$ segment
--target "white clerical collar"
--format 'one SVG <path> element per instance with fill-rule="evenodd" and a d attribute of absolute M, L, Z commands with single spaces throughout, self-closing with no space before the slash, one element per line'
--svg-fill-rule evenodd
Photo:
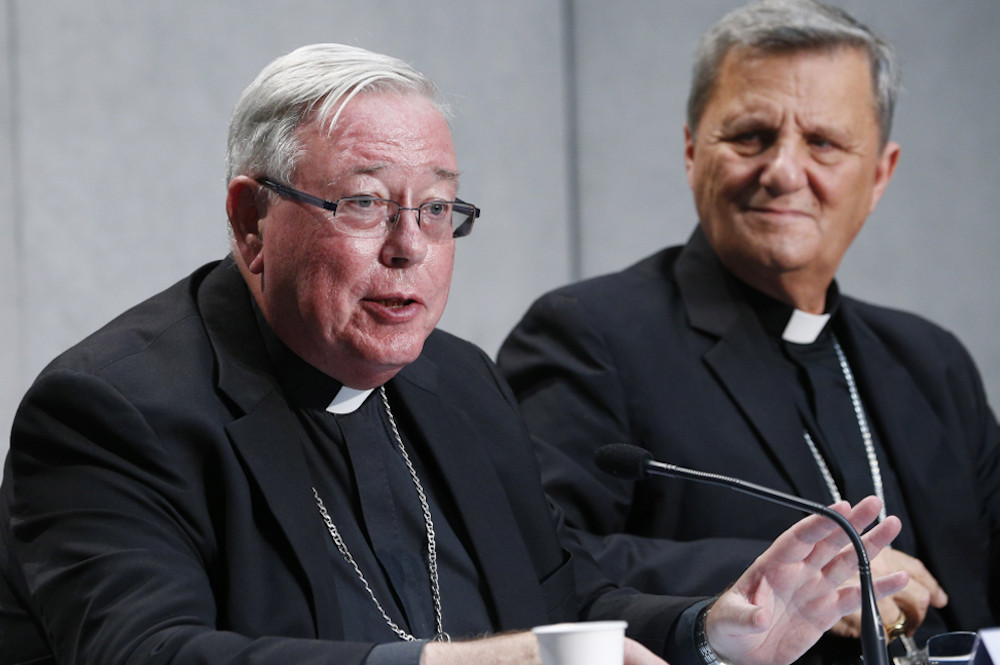
<path fill-rule="evenodd" d="M 358 390 L 343 385 L 330 404 L 326 407 L 326 411 L 334 414 L 341 415 L 352 413 L 361 407 L 361 406 L 374 389 Z"/>
<path fill-rule="evenodd" d="M 782 334 L 782 339 L 795 344 L 810 344 L 815 342 L 830 318 L 830 313 L 816 315 L 795 308 Z"/>

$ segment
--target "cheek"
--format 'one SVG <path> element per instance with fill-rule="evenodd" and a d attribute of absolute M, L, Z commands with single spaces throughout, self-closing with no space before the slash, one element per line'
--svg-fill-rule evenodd
<path fill-rule="evenodd" d="M 440 317 L 447 300 L 453 275 L 454 259 L 454 241 L 447 246 L 440 247 L 429 256 L 425 264 L 427 266 L 428 276 L 433 286 L 435 299 L 436 316 Z"/>
<path fill-rule="evenodd" d="M 433 254 L 431 258 L 431 270 L 436 276 L 436 281 L 441 282 L 450 283 L 453 271 L 455 252 L 455 242 L 451 241 L 450 243 L 440 246 Z"/>
<path fill-rule="evenodd" d="M 455 260 L 455 252 L 454 241 L 447 246 L 441 246 L 433 249 L 424 262 L 424 267 L 429 288 L 426 294 L 430 307 L 429 312 L 435 325 L 440 318 L 448 301 L 448 294 L 451 288 L 451 281 Z"/>
<path fill-rule="evenodd" d="M 744 178 L 740 173 L 740 165 L 724 155 L 714 152 L 699 163 L 695 168 L 696 190 L 711 204 L 719 204 L 718 195 L 738 189 L 738 185 Z"/>
<path fill-rule="evenodd" d="M 750 196 L 757 186 L 760 172 L 760 166 L 752 161 L 746 159 L 730 158 L 720 158 L 713 165 L 713 169 L 709 176 L 713 181 L 716 196 L 720 196 L 729 201 L 736 200 Z"/>
<path fill-rule="evenodd" d="M 813 179 L 811 188 L 822 206 L 826 207 L 830 221 L 836 225 L 841 233 L 853 237 L 860 229 L 869 213 L 872 199 L 872 184 L 870 178 L 860 177 L 856 174 L 831 171 Z"/>
<path fill-rule="evenodd" d="M 353 306 L 371 280 L 372 271 L 376 269 L 377 263 L 371 256 L 371 252 L 351 244 L 338 243 L 317 244 L 308 258 L 300 253 L 299 266 L 301 283 L 305 286 L 303 295 L 318 310 L 317 315 L 333 320 L 346 318 L 352 315 Z"/>

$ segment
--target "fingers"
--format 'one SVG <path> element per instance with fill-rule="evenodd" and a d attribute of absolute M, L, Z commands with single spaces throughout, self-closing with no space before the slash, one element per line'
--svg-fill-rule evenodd
<path fill-rule="evenodd" d="M 884 617 L 891 623 L 902 614 L 906 619 L 906 633 L 912 635 L 921 624 L 931 606 L 939 608 L 947 604 L 949 598 L 937 581 L 920 560 L 897 550 L 888 548 L 871 561 L 873 573 L 885 574 L 899 570 L 909 573 L 910 581 L 902 591 L 892 596 L 891 601 L 894 605 L 892 614 L 880 607 Z"/>
<path fill-rule="evenodd" d="M 897 610 L 895 614 L 883 613 L 883 618 L 888 619 L 887 624 L 893 623 L 893 616 L 898 620 L 901 615 L 905 620 L 905 633 L 912 636 L 923 622 L 929 609 L 929 605 L 919 592 L 914 593 L 911 589 L 913 585 L 911 581 L 904 590 L 892 597 Z"/>
<path fill-rule="evenodd" d="M 858 531 L 862 531 L 876 520 L 880 513 L 882 506 L 881 502 L 876 496 L 868 496 L 857 503 L 847 514 L 848 518 Z"/>
<path fill-rule="evenodd" d="M 803 559 L 808 558 L 810 563 L 821 567 L 827 561 L 838 555 L 844 547 L 850 543 L 850 538 L 837 523 L 825 516 L 815 515 L 799 521 L 775 541 L 775 544 L 781 543 L 790 555 L 799 554 Z M 846 502 L 839 502 L 830 506 L 830 509 L 844 516 L 858 532 L 862 531 L 877 518 L 881 509 L 881 502 L 875 496 L 870 496 L 858 502 L 853 508 Z M 877 535 L 872 541 L 877 550 L 888 544 L 896 534 L 892 534 L 889 540 L 883 541 Z"/>
<path fill-rule="evenodd" d="M 947 594 L 934 577 L 920 560 L 902 553 L 897 553 L 897 557 L 903 557 L 910 564 L 898 567 L 909 573 L 912 582 L 926 590 L 928 604 L 940 609 L 949 603 Z M 885 553 L 898 552 L 896 550 L 892 550 Z"/>
<path fill-rule="evenodd" d="M 861 636 L 861 611 L 856 611 L 843 617 L 831 628 L 831 632 L 838 636 L 857 639 Z M 878 602 L 878 610 L 884 625 L 894 624 L 903 613 L 902 609 L 895 603 L 894 596 L 889 596 Z M 856 578 L 854 584 L 858 583 Z"/>
<path fill-rule="evenodd" d="M 886 549 L 872 561 L 873 570 L 877 571 L 882 574 L 899 570 L 905 570 L 910 575 L 910 584 L 902 594 L 912 594 L 911 598 L 906 599 L 908 604 L 916 605 L 926 609 L 929 605 L 940 609 L 948 603 L 948 596 L 936 579 L 919 559 L 893 549 Z"/>
<path fill-rule="evenodd" d="M 858 572 L 858 561 L 857 554 L 853 546 L 849 547 L 845 544 L 829 561 L 824 567 L 823 572 L 827 579 L 834 584 L 839 585 Z M 901 528 L 901 523 L 895 516 L 891 516 L 875 527 L 862 537 L 862 542 L 869 560 L 873 558 L 897 536 Z M 850 540 L 845 534 L 843 539 L 830 539 L 838 543 L 846 540 L 849 544 Z"/>
<path fill-rule="evenodd" d="M 905 586 L 909 579 L 907 573 L 900 571 L 889 575 L 880 577 L 872 581 L 876 599 L 884 598 L 898 592 Z M 838 589 L 838 607 L 841 614 L 845 615 L 857 611 L 861 604 L 861 595 L 860 584 L 851 584 Z"/>
<path fill-rule="evenodd" d="M 808 559 L 819 567 L 849 542 L 837 524 L 825 516 L 819 515 L 812 515 L 799 521 L 780 535 L 762 556 L 761 559 L 770 559 L 777 563 L 796 563 Z M 837 512 L 845 515 L 849 510 L 848 502 L 841 502 L 830 507 Z"/>
<path fill-rule="evenodd" d="M 902 570 L 889 575 L 880 577 L 874 580 L 873 583 L 876 598 L 880 599 L 899 592 L 907 583 L 909 579 L 908 574 Z"/>
<path fill-rule="evenodd" d="M 823 517 L 827 523 L 825 531 L 819 524 L 809 524 L 805 519 L 793 528 L 801 526 L 796 535 L 799 539 L 808 540 L 826 534 L 814 543 L 804 560 L 809 565 L 822 569 L 827 580 L 838 586 L 858 571 L 858 561 L 851 536 L 831 519 Z M 844 516 L 856 531 L 861 532 L 877 517 L 881 508 L 881 502 L 876 497 L 866 497 L 852 508 L 845 501 L 829 507 L 834 511 Z M 868 531 L 862 539 L 868 559 L 872 559 L 897 536 L 901 528 L 898 518 L 891 516 Z"/>
<path fill-rule="evenodd" d="M 862 538 L 869 560 L 876 558 L 882 550 L 890 544 L 898 535 L 902 527 L 901 521 L 895 516 L 889 516 L 884 520 L 870 530 Z"/>
<path fill-rule="evenodd" d="M 735 589 L 743 594 L 753 605 L 761 605 L 761 577 L 770 578 L 770 583 L 782 596 L 795 593 L 797 589 L 808 585 L 805 576 L 809 574 L 822 575 L 825 591 L 817 591 L 822 594 L 841 584 L 857 571 L 857 559 L 850 538 L 840 525 L 826 516 L 814 515 L 801 520 L 780 535 L 736 583 Z M 845 517 L 855 529 L 863 529 L 878 516 L 882 504 L 876 497 L 868 497 L 852 508 L 846 501 L 836 504 L 830 508 Z M 870 557 L 874 556 L 898 534 L 900 524 L 897 518 L 891 517 L 869 531 L 862 540 Z M 786 567 L 803 565 L 804 569 L 798 570 Z"/>

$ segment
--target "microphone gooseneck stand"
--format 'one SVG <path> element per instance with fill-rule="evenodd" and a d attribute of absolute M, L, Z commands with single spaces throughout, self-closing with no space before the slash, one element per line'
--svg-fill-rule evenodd
<path fill-rule="evenodd" d="M 860 535 L 847 518 L 824 505 L 753 483 L 728 476 L 695 470 L 654 460 L 646 449 L 630 444 L 607 444 L 596 451 L 594 461 L 602 471 L 620 478 L 639 480 L 650 474 L 684 479 L 711 485 L 725 487 L 781 505 L 813 514 L 818 514 L 831 519 L 847 533 L 857 554 L 862 597 L 861 645 L 865 665 L 889 665 L 884 628 L 877 607 L 869 559 Z"/>

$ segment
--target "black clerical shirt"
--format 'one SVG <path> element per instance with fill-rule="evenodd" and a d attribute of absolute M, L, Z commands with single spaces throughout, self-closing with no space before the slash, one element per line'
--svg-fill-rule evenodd
<path fill-rule="evenodd" d="M 834 341 L 839 325 L 838 315 L 840 299 L 839 290 L 835 282 L 829 287 L 826 298 L 829 320 L 813 339 L 795 343 L 782 338 L 795 309 L 733 279 L 760 320 L 771 341 L 774 354 L 795 396 L 804 431 L 808 431 L 824 459 L 843 498 L 853 503 L 875 492 L 872 474 L 864 446 L 859 423 L 852 403 L 848 385 L 834 347 Z M 882 480 L 886 512 L 898 516 L 902 522 L 902 531 L 893 544 L 894 548 L 918 558 L 914 529 L 893 466 L 879 437 L 878 414 L 865 410 Z M 916 637 L 920 645 L 929 637 L 947 630 L 935 608 L 931 608 Z M 857 386 L 863 408 L 865 403 L 863 386 Z M 808 498 L 822 502 L 832 500 L 833 496 Z M 850 365 L 850 347 L 843 349 Z M 888 622 L 896 617 L 882 617 Z M 848 347 L 841 338 L 841 346 Z"/>
<path fill-rule="evenodd" d="M 339 415 L 326 410 L 343 386 L 301 359 L 279 340 L 260 315 L 258 321 L 281 388 L 307 434 L 305 449 L 314 484 L 346 546 L 385 612 L 399 627 L 422 641 L 433 638 L 437 629 L 427 561 L 427 538 L 424 516 L 413 481 L 400 452 L 378 390 L 373 391 L 355 411 Z M 424 442 L 408 439 L 405 412 L 397 407 L 393 414 L 428 501 L 436 537 L 443 630 L 456 638 L 488 633 L 494 628 L 483 597 L 479 572 L 461 538 L 461 522 L 454 507 L 438 489 L 440 483 L 435 470 L 422 464 Z M 317 507 L 301 517 L 323 533 L 328 544 L 331 591 L 349 611 L 342 613 L 345 634 L 357 640 L 379 643 L 366 662 L 372 665 L 418 662 L 422 643 L 403 643 L 379 611 L 357 573 L 338 550 Z M 393 390 L 386 389 L 391 408 Z"/>

